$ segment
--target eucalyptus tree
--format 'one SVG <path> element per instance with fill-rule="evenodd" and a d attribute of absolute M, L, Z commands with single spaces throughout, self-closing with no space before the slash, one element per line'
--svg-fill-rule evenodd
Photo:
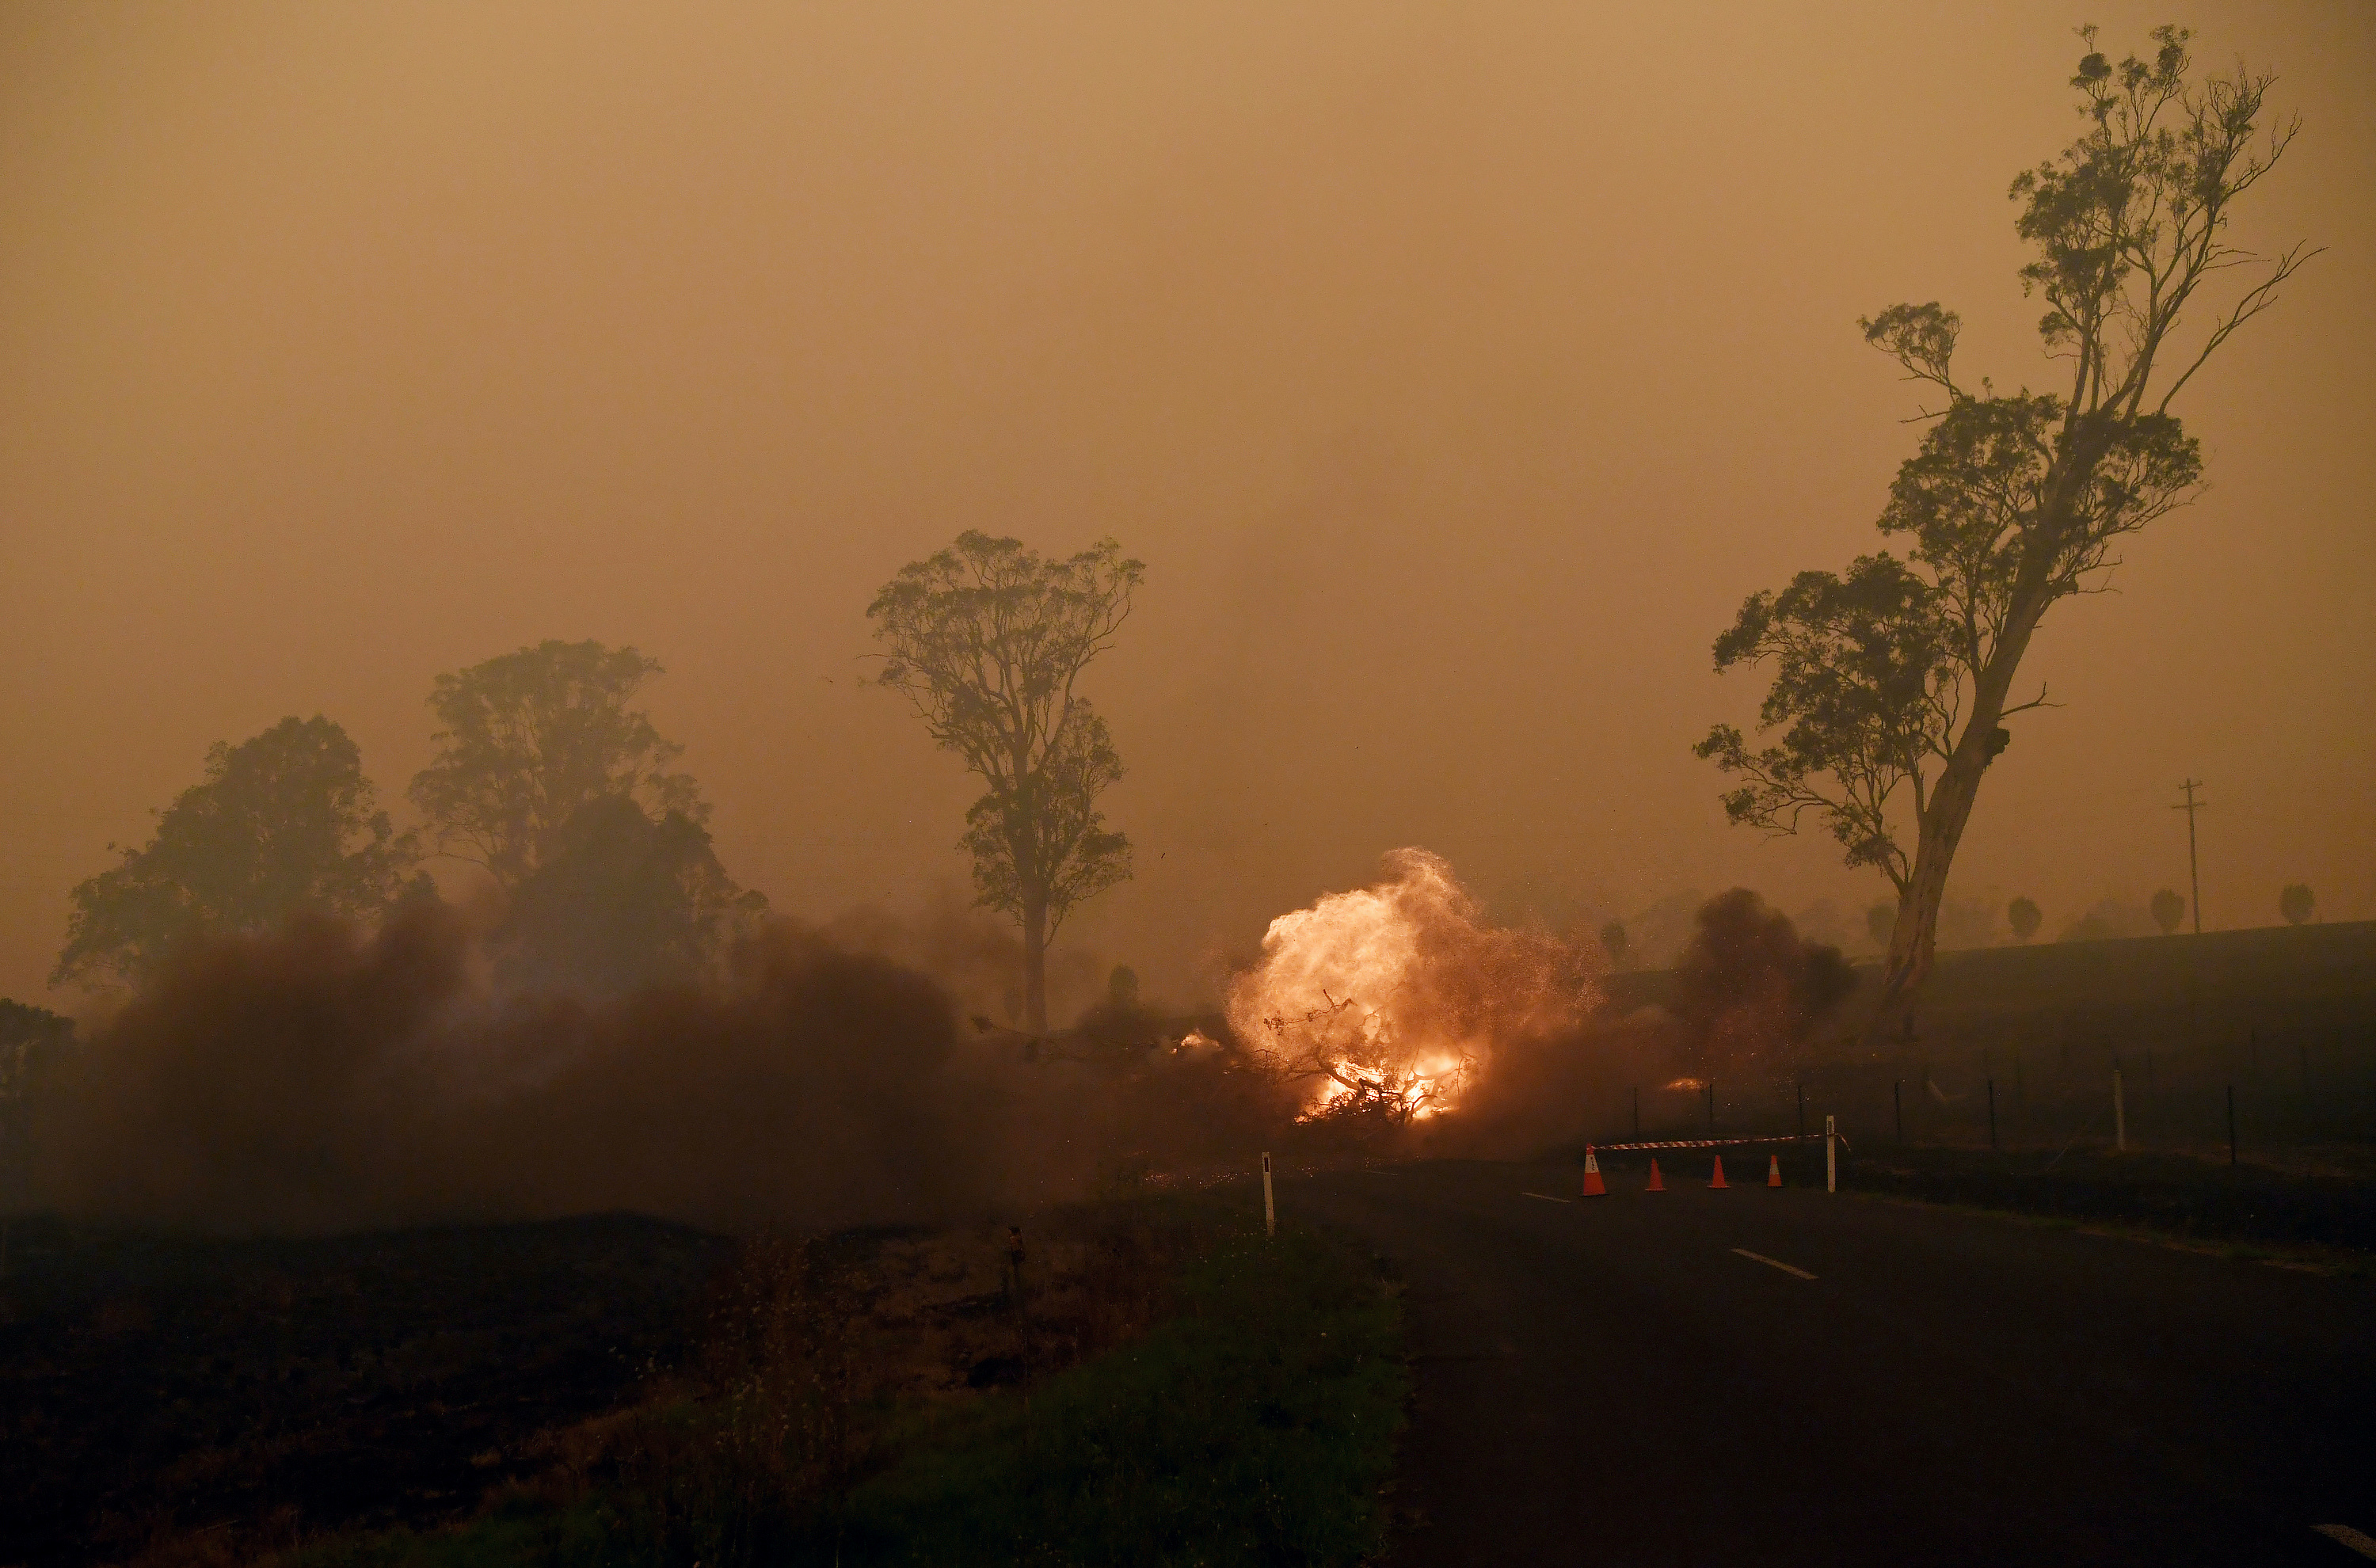
<path fill-rule="evenodd" d="M 236 745 L 218 742 L 206 755 L 206 776 L 157 814 L 156 830 L 145 846 L 119 850 L 119 862 L 74 887 L 68 933 L 51 983 L 137 984 L 190 939 L 208 932 L 257 932 L 304 908 L 358 920 L 376 919 L 404 892 L 419 854 L 411 833 L 397 834 L 362 767 L 360 749 L 340 725 L 319 715 L 306 720 L 291 717 Z"/>
<path fill-rule="evenodd" d="M 1900 467 L 1877 526 L 1905 550 L 1859 557 L 1846 573 L 1803 572 L 1781 591 L 1754 593 L 1714 647 L 1717 669 L 1765 665 L 1773 677 L 1759 714 L 1760 744 L 1721 723 L 1694 749 L 1738 780 L 1723 798 L 1730 820 L 1784 835 L 1818 824 L 1836 836 L 1849 863 L 1881 871 L 1897 894 L 1874 1033 L 1899 1028 L 1930 969 L 1943 891 L 1987 769 L 2012 740 L 2007 719 L 2047 704 L 2046 689 L 2017 698 L 2014 678 L 2047 612 L 2064 599 L 2101 590 L 2121 540 L 2192 499 L 2201 488 L 2203 454 L 2171 410 L 2178 396 L 2237 330 L 2269 308 L 2311 250 L 2253 254 L 2230 236 L 2237 203 L 2273 170 L 2299 130 L 2298 118 L 2266 120 L 2271 74 L 2196 75 L 2184 29 L 2156 29 L 2149 54 L 2110 62 L 2083 29 L 2087 51 L 2072 79 L 2084 128 L 2066 149 L 2012 182 L 2017 232 L 2033 251 L 2021 282 L 2046 307 L 2037 326 L 2047 354 L 2063 362 L 2061 387 L 2005 394 L 1966 376 L 1954 362 L 1961 317 L 1937 303 L 1895 305 L 1860 323 L 1865 338 L 1929 390 L 1919 450 Z"/>
<path fill-rule="evenodd" d="M 1106 723 L 1077 688 L 1082 672 L 1112 644 L 1145 572 L 1111 538 L 1063 560 L 1044 559 L 1017 540 L 968 529 L 944 550 L 906 566 L 879 591 L 867 612 L 886 655 L 877 680 L 908 699 L 938 745 L 957 754 L 987 788 L 968 813 L 960 846 L 970 854 L 978 904 L 1015 917 L 1021 930 L 1026 1026 L 1036 1033 L 1046 1028 L 1045 953 L 1070 909 L 1131 875 L 1131 850 L 1125 836 L 1106 827 L 1098 799 L 1123 772 Z"/>
<path fill-rule="evenodd" d="M 671 770 L 684 748 L 662 736 L 645 711 L 631 705 L 644 683 L 663 671 L 659 662 L 634 648 L 550 639 L 435 678 L 428 703 L 439 723 L 434 757 L 410 783 L 408 796 L 429 822 L 439 852 L 481 865 L 507 889 L 515 889 L 542 863 L 582 809 L 613 797 L 631 799 L 654 821 L 677 814 L 698 826 L 709 814 L 691 776 Z"/>

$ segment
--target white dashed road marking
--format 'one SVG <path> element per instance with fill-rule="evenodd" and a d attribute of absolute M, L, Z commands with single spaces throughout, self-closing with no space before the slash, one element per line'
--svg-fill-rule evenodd
<path fill-rule="evenodd" d="M 2376 1539 L 2352 1526 L 2337 1524 L 2312 1526 L 2316 1532 L 2325 1536 L 2365 1558 L 2376 1561 Z"/>
<path fill-rule="evenodd" d="M 1530 1192 L 1525 1192 L 1522 1195 L 1541 1200 L 1565 1204 L 1573 1202 L 1573 1200 Z"/>
<path fill-rule="evenodd" d="M 1741 1248 L 1732 1248 L 1732 1252 L 1738 1255 L 1764 1264 L 1802 1279 L 1812 1280 L 1818 1277 L 1812 1274 L 1784 1263 Z"/>

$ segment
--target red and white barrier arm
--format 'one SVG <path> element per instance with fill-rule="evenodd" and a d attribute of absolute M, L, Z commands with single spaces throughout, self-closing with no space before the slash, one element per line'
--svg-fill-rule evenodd
<path fill-rule="evenodd" d="M 1594 1147 L 1602 1152 L 1729 1146 L 1743 1145 L 1821 1140 L 1827 1135 L 1819 1132 L 1801 1134 L 1779 1134 L 1768 1136 L 1595 1144 Z M 1848 1146 L 1845 1135 L 1832 1134 L 1842 1146 Z"/>

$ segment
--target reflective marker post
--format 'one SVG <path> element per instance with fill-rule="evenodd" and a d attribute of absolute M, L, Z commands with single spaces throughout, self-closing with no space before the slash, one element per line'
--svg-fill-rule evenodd
<path fill-rule="evenodd" d="M 1836 1193 L 1836 1134 L 1835 1115 L 1827 1114 L 1825 1118 L 1826 1170 L 1826 1193 Z"/>
<path fill-rule="evenodd" d="M 1272 1159 L 1270 1154 L 1266 1152 L 1262 1155 L 1262 1169 L 1266 1236 L 1275 1236 L 1276 1224 L 1273 1195 Z"/>

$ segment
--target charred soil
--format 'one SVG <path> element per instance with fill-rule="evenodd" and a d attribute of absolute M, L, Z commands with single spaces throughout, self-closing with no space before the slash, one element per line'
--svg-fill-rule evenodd
<path fill-rule="evenodd" d="M 0 1353 L 8 1386 L 7 1562 L 195 1564 L 644 1563 L 1075 1559 L 1355 1562 L 1382 1539 L 1384 1485 L 1406 1390 L 1395 1294 L 1361 1252 L 1319 1235 L 1261 1237 L 1258 1211 L 1229 1197 L 1149 1195 L 1104 1200 L 996 1223 L 730 1239 L 628 1217 L 291 1241 L 201 1241 L 18 1222 Z"/>
<path fill-rule="evenodd" d="M 0 1444 L 9 1455 L 0 1485 L 0 1515 L 11 1520 L 0 1561 L 31 1565 L 131 1560 L 170 1541 L 214 1538 L 233 1560 L 319 1527 L 431 1522 L 473 1505 L 489 1486 L 532 1467 L 529 1441 L 540 1431 L 607 1409 L 685 1351 L 695 1319 L 691 1306 L 732 1247 L 716 1236 L 646 1219 L 618 1215 L 538 1224 L 434 1229 L 319 1240 L 217 1240 L 16 1219 L 0 1297 Z"/>

